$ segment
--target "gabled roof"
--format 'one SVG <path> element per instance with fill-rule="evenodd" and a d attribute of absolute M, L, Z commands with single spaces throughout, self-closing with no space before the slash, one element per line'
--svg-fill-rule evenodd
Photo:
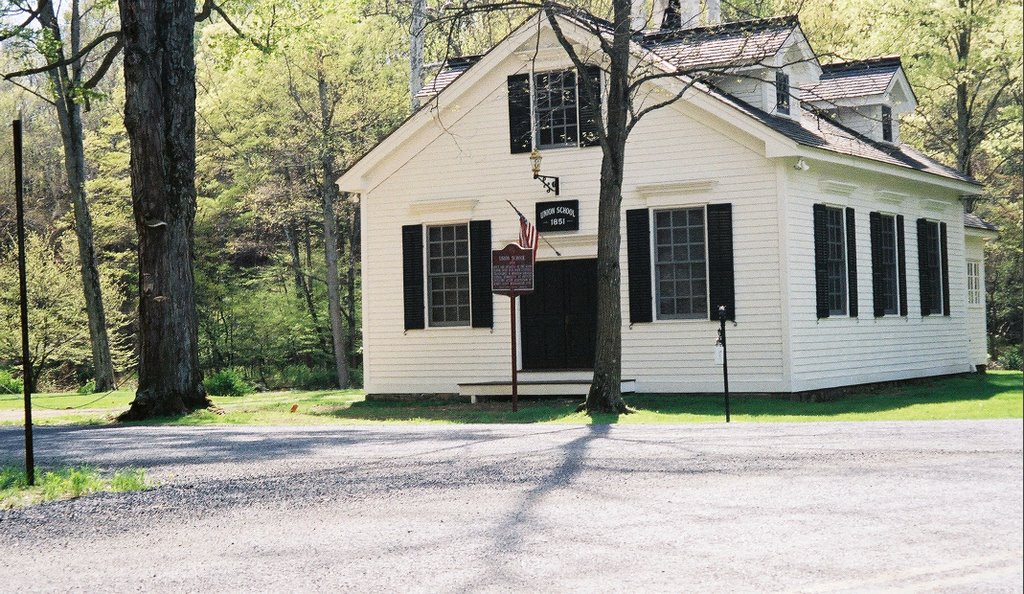
<path fill-rule="evenodd" d="M 648 58 L 667 72 L 683 69 L 711 68 L 727 51 L 737 52 L 748 65 L 763 62 L 783 48 L 791 35 L 800 29 L 798 19 L 793 16 L 749 21 L 743 21 L 716 26 L 654 33 L 635 37 L 635 52 L 641 56 L 646 50 Z M 981 186 L 977 181 L 920 153 L 906 145 L 894 146 L 877 142 L 814 111 L 805 109 L 799 121 L 772 115 L 707 84 L 697 83 L 693 89 L 706 91 L 707 95 L 727 105 L 783 137 L 800 145 L 869 160 L 938 176 L 958 182 Z M 501 44 L 484 55 L 450 59 L 443 64 L 439 73 L 420 93 L 421 97 L 437 97 L 481 61 L 486 61 Z M 568 23 L 575 21 L 589 33 L 610 34 L 610 23 L 589 17 L 563 15 Z M 848 70 L 854 74 L 878 61 L 877 68 L 882 69 L 888 58 L 833 66 L 832 74 L 840 80 L 850 78 L 841 75 Z M 431 102 L 424 100 L 424 107 L 399 127 L 405 126 L 423 112 Z M 526 34 L 526 23 L 506 38 L 506 42 L 517 35 Z M 685 73 L 677 76 L 683 82 L 691 80 Z M 355 162 L 362 162 L 369 152 Z M 381 147 L 383 140 L 371 153 Z"/>
<path fill-rule="evenodd" d="M 640 41 L 641 45 L 684 72 L 703 68 L 728 67 L 739 67 L 758 64 L 775 57 L 799 25 L 796 15 L 764 19 L 740 21 L 714 26 L 672 30 L 645 35 Z"/>
<path fill-rule="evenodd" d="M 895 55 L 864 60 L 843 62 L 823 65 L 819 83 L 805 88 L 801 96 L 802 101 L 834 101 L 855 97 L 881 95 L 887 92 L 894 78 L 902 68 L 900 58 Z"/>
<path fill-rule="evenodd" d="M 416 98 L 422 98 L 434 96 L 446 87 L 474 64 L 480 60 L 481 55 L 475 55 L 450 58 L 440 64 L 438 74 L 416 94 Z"/>
<path fill-rule="evenodd" d="M 976 214 L 965 212 L 964 215 L 964 221 L 965 227 L 968 227 L 987 231 L 998 232 L 998 228 L 994 225 L 984 220 Z"/>
<path fill-rule="evenodd" d="M 714 93 L 721 99 L 790 139 L 802 145 L 908 168 L 974 184 L 979 183 L 972 178 L 920 153 L 907 145 L 894 146 L 873 141 L 857 132 L 831 120 L 812 109 L 805 108 L 799 121 L 770 114 L 723 92 L 713 89 Z"/>

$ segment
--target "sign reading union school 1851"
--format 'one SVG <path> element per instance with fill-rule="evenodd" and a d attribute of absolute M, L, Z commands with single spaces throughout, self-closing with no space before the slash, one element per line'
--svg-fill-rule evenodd
<path fill-rule="evenodd" d="M 565 200 L 563 201 L 540 202 L 536 204 L 536 216 L 538 232 L 575 231 L 579 230 L 579 200 Z"/>
<path fill-rule="evenodd" d="M 534 271 L 533 254 L 531 250 L 521 248 L 516 244 L 508 244 L 505 248 L 498 250 L 492 250 L 492 266 L 491 270 L 492 286 L 492 292 L 504 295 L 532 293 L 534 286 Z"/>

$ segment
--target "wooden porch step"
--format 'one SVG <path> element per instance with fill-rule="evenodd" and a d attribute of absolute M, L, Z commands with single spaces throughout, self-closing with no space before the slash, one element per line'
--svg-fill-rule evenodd
<path fill-rule="evenodd" d="M 522 396 L 585 396 L 588 392 L 591 384 L 591 380 L 567 379 L 525 379 L 518 382 L 518 394 Z M 472 403 L 478 402 L 478 397 L 511 397 L 511 380 L 498 380 L 494 381 L 471 382 L 458 384 L 460 396 L 469 396 Z M 634 393 L 636 389 L 636 379 L 621 379 L 621 393 Z"/>

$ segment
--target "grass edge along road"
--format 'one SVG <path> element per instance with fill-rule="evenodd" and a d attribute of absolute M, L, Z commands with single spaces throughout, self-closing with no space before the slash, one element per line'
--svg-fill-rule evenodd
<path fill-rule="evenodd" d="M 104 474 L 93 466 L 60 467 L 50 470 L 35 468 L 35 485 L 30 487 L 27 483 L 25 469 L 12 466 L 0 466 L 0 510 L 22 507 L 55 500 L 75 498 L 99 492 L 123 492 L 144 490 L 147 486 L 144 470 L 136 468 L 127 468 Z"/>
<path fill-rule="evenodd" d="M 638 412 L 628 415 L 599 415 L 592 418 L 574 411 L 580 399 L 524 401 L 518 413 L 512 413 L 507 400 L 474 404 L 445 401 L 392 402 L 366 401 L 361 390 L 330 390 L 257 393 L 239 397 L 213 397 L 217 408 L 154 421 L 148 424 L 202 425 L 209 424 L 282 424 L 286 425 L 412 423 L 692 423 L 724 421 L 722 394 L 692 395 L 628 395 L 625 400 Z M 1021 418 L 1024 414 L 1024 385 L 1021 372 L 991 371 L 986 374 L 970 374 L 865 388 L 826 402 L 809 402 L 767 397 L 734 397 L 731 401 L 733 422 L 777 422 Z M 32 396 L 35 425 L 103 425 L 111 423 L 116 414 L 126 409 L 134 393 L 122 391 L 106 395 L 53 394 Z M 23 421 L 20 395 L 4 395 L 0 397 L 0 425 L 20 425 Z"/>

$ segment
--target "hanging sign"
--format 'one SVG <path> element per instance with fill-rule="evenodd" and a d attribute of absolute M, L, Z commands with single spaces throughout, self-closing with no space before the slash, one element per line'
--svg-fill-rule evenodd
<path fill-rule="evenodd" d="M 538 232 L 579 231 L 579 200 L 565 200 L 561 201 L 540 202 L 536 204 L 536 214 Z"/>
<path fill-rule="evenodd" d="M 532 250 L 525 249 L 514 243 L 506 246 L 500 250 L 492 250 L 492 259 L 491 276 L 493 293 L 505 295 L 518 295 L 532 293 L 534 289 L 534 266 Z"/>

